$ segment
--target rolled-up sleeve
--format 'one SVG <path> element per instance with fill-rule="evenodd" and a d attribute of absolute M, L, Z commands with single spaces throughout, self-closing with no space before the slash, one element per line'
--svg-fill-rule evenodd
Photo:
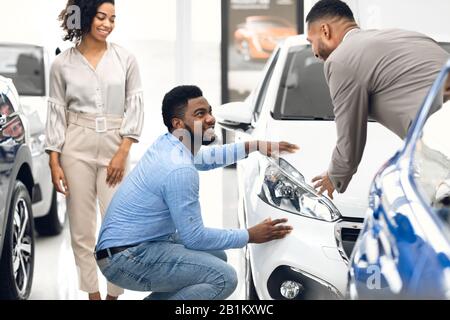
<path fill-rule="evenodd" d="M 49 94 L 47 113 L 45 150 L 48 152 L 54 151 L 60 154 L 65 141 L 65 135 L 67 127 L 66 115 L 67 109 L 67 105 L 65 100 L 66 84 L 63 76 L 60 62 L 56 60 L 53 64 L 50 71 Z"/>
<path fill-rule="evenodd" d="M 127 65 L 126 86 L 126 95 L 124 119 L 120 131 L 120 136 L 130 138 L 134 140 L 139 141 L 143 126 L 144 120 L 144 100 L 139 68 L 136 59 L 133 55 L 129 56 Z"/>
<path fill-rule="evenodd" d="M 366 142 L 369 101 L 369 94 L 365 85 L 357 77 L 352 70 L 336 62 L 330 62 L 325 64 L 325 73 L 330 88 L 330 92 L 334 108 L 335 120 L 337 132 L 337 141 L 328 170 L 328 174 L 336 190 L 340 193 L 345 192 L 353 176 L 356 172 L 362 157 Z"/>
<path fill-rule="evenodd" d="M 249 238 L 248 231 L 244 229 L 240 230 L 231 230 L 207 228 L 203 225 L 199 200 L 199 177 L 197 171 L 191 167 L 184 167 L 172 171 L 165 180 L 162 192 L 165 201 L 168 207 L 175 226 L 180 236 L 182 243 L 189 249 L 206 251 L 209 250 L 224 250 L 232 248 L 243 248 L 248 242 Z"/>

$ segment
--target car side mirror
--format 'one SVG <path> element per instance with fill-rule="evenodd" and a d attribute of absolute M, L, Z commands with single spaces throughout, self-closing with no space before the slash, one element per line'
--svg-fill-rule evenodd
<path fill-rule="evenodd" d="M 241 129 L 245 130 L 251 125 L 253 113 L 252 107 L 246 102 L 234 102 L 225 104 L 214 110 L 214 114 L 216 118 L 218 123 L 224 127 L 232 130 Z"/>

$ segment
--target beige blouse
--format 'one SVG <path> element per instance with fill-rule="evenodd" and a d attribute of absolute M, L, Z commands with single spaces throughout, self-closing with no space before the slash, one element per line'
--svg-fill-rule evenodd
<path fill-rule="evenodd" d="M 79 113 L 85 113 L 101 115 L 119 115 L 124 117 L 120 131 L 121 136 L 139 140 L 143 125 L 144 113 L 143 93 L 138 65 L 134 56 L 121 47 L 109 42 L 107 48 L 95 70 L 77 48 L 73 47 L 58 55 L 52 65 L 50 73 L 50 90 L 48 104 L 46 131 L 46 150 L 60 152 L 64 144 L 67 125 L 66 116 L 68 111 Z"/>

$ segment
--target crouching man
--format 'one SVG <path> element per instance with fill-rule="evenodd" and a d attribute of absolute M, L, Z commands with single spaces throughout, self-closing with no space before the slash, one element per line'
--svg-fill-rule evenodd
<path fill-rule="evenodd" d="M 248 243 L 261 243 L 283 238 L 291 232 L 292 227 L 285 225 L 288 219 L 266 220 L 246 230 L 229 230 L 208 228 L 203 225 L 199 200 L 199 176 L 197 170 L 207 170 L 229 165 L 248 156 L 253 144 L 258 151 L 262 150 L 270 156 L 274 151 L 294 153 L 299 147 L 285 142 L 275 143 L 262 142 L 233 144 L 221 146 L 211 146 L 200 150 L 201 145 L 207 145 L 214 140 L 215 119 L 212 115 L 211 107 L 199 88 L 194 86 L 181 86 L 175 88 L 165 95 L 162 108 L 163 120 L 169 131 L 157 139 L 119 188 L 110 204 L 100 231 L 95 254 L 100 270 L 110 282 L 126 289 L 138 291 L 153 291 L 146 299 L 158 300 L 163 299 L 191 300 L 196 299 L 225 299 L 233 293 L 237 285 L 236 271 L 228 264 L 224 250 L 232 248 L 242 248 Z"/>

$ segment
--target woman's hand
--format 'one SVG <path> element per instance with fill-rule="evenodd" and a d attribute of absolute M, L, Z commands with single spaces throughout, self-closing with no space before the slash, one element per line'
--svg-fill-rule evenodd
<path fill-rule="evenodd" d="M 56 191 L 63 194 L 67 197 L 69 194 L 69 190 L 67 184 L 67 183 L 64 172 L 59 162 L 59 154 L 53 151 L 50 155 L 50 165 L 52 180 L 52 182 L 54 186 Z"/>
<path fill-rule="evenodd" d="M 128 153 L 123 151 L 119 149 L 119 150 L 114 156 L 110 162 L 107 171 L 106 183 L 112 188 L 114 187 L 121 182 L 124 176 L 126 166 L 126 162 L 128 157 Z"/>
<path fill-rule="evenodd" d="M 116 153 L 112 159 L 107 169 L 107 175 L 106 182 L 110 187 L 114 187 L 122 181 L 125 173 L 126 166 L 127 160 L 131 146 L 135 142 L 133 139 L 124 137 L 118 151 Z"/>

